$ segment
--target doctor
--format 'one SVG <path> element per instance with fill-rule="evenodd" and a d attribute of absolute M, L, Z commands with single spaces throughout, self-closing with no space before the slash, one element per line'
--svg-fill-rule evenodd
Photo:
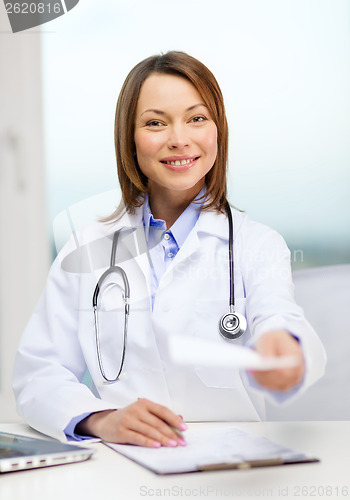
<path fill-rule="evenodd" d="M 122 88 L 116 109 L 115 138 L 118 173 L 123 200 L 116 212 L 103 222 L 97 222 L 81 231 L 62 251 L 52 266 L 45 291 L 24 333 L 15 362 L 14 389 L 20 413 L 31 426 L 58 439 L 98 437 L 108 441 L 153 447 L 186 445 L 185 441 L 175 430 L 186 431 L 185 421 L 212 420 L 246 421 L 264 418 L 264 396 L 282 401 L 296 397 L 323 374 L 325 363 L 323 348 L 317 336 L 294 301 L 288 250 L 282 238 L 274 231 L 250 220 L 247 215 L 232 208 L 234 247 L 234 278 L 236 311 L 246 317 L 248 329 L 235 343 L 252 346 L 264 356 L 295 355 L 299 360 L 298 367 L 245 374 L 233 368 L 214 368 L 203 366 L 179 367 L 171 361 L 167 348 L 167 336 L 173 332 L 226 343 L 217 330 L 219 319 L 228 310 L 229 282 L 228 251 L 229 238 L 228 219 L 225 212 L 228 133 L 222 94 L 214 76 L 202 63 L 182 52 L 171 52 L 141 61 L 129 74 Z M 121 376 L 114 384 L 103 379 L 97 353 L 92 299 L 97 281 L 108 267 L 113 237 L 117 232 L 118 242 L 114 262 L 126 272 L 130 286 L 130 298 L 125 358 Z M 109 276 L 103 286 L 98 307 L 99 346 L 103 369 L 108 378 L 116 377 L 121 363 L 124 341 L 124 306 L 122 297 L 125 286 L 120 274 Z M 87 368 L 93 381 L 92 389 L 81 383 Z"/>

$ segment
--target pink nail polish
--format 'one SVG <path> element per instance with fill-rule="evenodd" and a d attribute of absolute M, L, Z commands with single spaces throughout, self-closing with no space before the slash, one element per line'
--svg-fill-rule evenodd
<path fill-rule="evenodd" d="M 174 440 L 170 439 L 168 442 L 168 445 L 172 447 L 176 447 L 177 446 L 177 442 Z"/>
<path fill-rule="evenodd" d="M 187 430 L 188 428 L 186 424 L 185 423 L 181 423 L 180 425 L 180 429 L 183 431 Z"/>
<path fill-rule="evenodd" d="M 155 448 L 160 448 L 161 447 L 161 443 L 156 441 L 154 441 L 152 446 Z"/>
<path fill-rule="evenodd" d="M 180 439 L 179 437 L 178 442 L 181 446 L 186 446 L 186 444 L 187 444 L 185 440 L 181 438 Z"/>

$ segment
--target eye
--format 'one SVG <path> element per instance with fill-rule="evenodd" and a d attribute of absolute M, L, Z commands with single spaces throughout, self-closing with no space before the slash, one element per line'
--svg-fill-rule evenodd
<path fill-rule="evenodd" d="M 208 120 L 207 119 L 206 117 L 201 115 L 202 116 L 197 116 L 193 117 L 190 121 L 194 123 L 201 123 Z"/>
<path fill-rule="evenodd" d="M 163 123 L 159 121 L 155 120 L 153 120 L 148 122 L 147 122 L 146 126 L 151 127 L 158 127 L 163 126 Z"/>

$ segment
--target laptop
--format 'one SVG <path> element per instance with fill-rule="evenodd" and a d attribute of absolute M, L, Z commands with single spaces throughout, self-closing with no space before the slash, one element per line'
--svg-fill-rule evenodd
<path fill-rule="evenodd" d="M 39 439 L 8 433 L 0 432 L 0 473 L 45 467 L 64 464 L 84 461 L 90 458 L 95 450 L 90 449 L 63 443 L 56 441 Z"/>

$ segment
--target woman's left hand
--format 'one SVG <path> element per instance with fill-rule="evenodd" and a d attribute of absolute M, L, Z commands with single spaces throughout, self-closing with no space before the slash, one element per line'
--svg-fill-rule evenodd
<path fill-rule="evenodd" d="M 293 367 L 266 371 L 252 371 L 251 373 L 255 380 L 262 386 L 270 390 L 283 391 L 288 391 L 300 383 L 305 372 L 305 365 L 302 351 L 299 342 L 285 330 L 277 330 L 266 333 L 260 337 L 255 346 L 255 350 L 264 357 L 272 357 L 290 355 L 296 356 L 299 360 L 299 364 Z"/>

